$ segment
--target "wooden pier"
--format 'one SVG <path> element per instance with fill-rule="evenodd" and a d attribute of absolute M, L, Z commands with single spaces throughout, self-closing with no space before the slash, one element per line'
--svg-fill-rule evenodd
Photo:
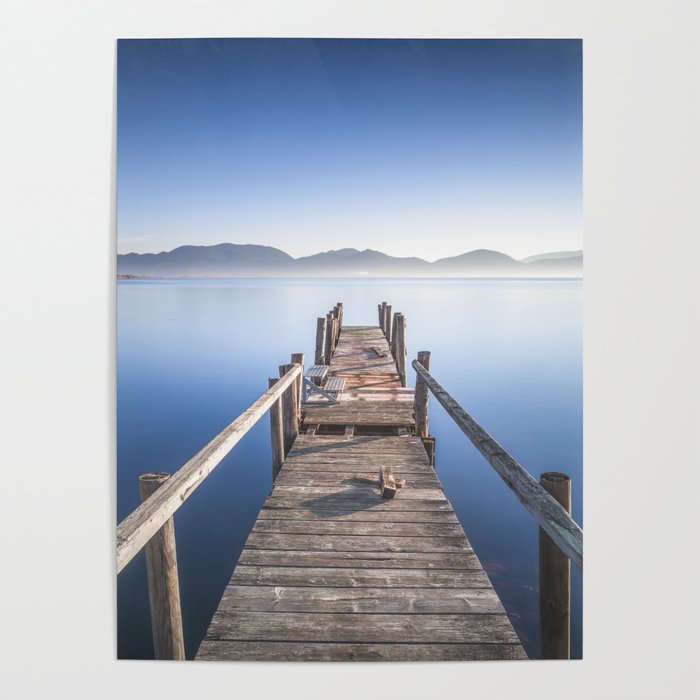
<path fill-rule="evenodd" d="M 321 396 L 302 407 L 301 430 L 283 463 L 272 490 L 259 515 L 196 658 L 211 660 L 422 660 L 527 658 L 504 610 L 446 497 L 421 438 L 415 435 L 414 390 L 404 387 L 385 335 L 379 327 L 341 327 L 327 377 L 346 379 L 338 404 L 331 404 Z M 377 486 L 354 478 L 359 473 L 378 473 L 381 467 L 389 467 L 407 483 L 392 500 L 382 500 Z"/>
<path fill-rule="evenodd" d="M 315 364 L 305 371 L 303 354 L 295 354 L 269 382 L 269 390 L 171 477 L 161 473 L 147 478 L 158 483 L 141 505 L 119 525 L 117 533 L 118 572 L 148 543 L 151 610 L 156 658 L 183 658 L 172 515 L 260 417 L 270 411 L 273 487 L 248 538 L 195 659 L 204 660 L 385 660 L 389 661 L 523 659 L 527 657 L 503 607 L 456 516 L 435 472 L 435 440 L 428 432 L 428 395 L 432 393 L 541 525 L 543 600 L 548 612 L 542 623 L 549 637 L 542 656 L 568 658 L 569 560 L 582 565 L 582 532 L 570 516 L 567 499 L 553 497 L 459 406 L 430 374 L 430 353 L 422 351 L 411 365 L 416 372 L 416 389 L 406 387 L 405 319 L 385 303 L 378 307 L 378 326 L 344 326 L 341 303 L 317 323 Z M 168 530 L 167 546 L 153 536 Z"/>

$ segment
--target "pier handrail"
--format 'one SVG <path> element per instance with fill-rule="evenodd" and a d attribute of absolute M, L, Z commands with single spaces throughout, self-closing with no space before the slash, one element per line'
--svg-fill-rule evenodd
<path fill-rule="evenodd" d="M 515 494 L 520 501 L 559 548 L 580 570 L 583 565 L 583 533 L 580 527 L 557 501 L 490 435 L 479 425 L 418 361 L 414 359 L 412 367 L 438 401 L 479 451 L 486 459 Z"/>
<path fill-rule="evenodd" d="M 224 458 L 242 438 L 273 405 L 302 373 L 302 365 L 296 363 L 267 391 L 187 462 L 148 498 L 125 518 L 117 527 L 117 573 L 121 572 L 124 568 Z"/>

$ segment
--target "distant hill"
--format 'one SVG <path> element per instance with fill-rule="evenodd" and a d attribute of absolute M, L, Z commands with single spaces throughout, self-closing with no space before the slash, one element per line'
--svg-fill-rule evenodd
<path fill-rule="evenodd" d="M 495 251 L 484 249 L 479 249 L 458 256 L 439 259 L 432 264 L 433 269 L 441 274 L 451 274 L 459 276 L 468 274 L 478 276 L 498 276 L 519 275 L 524 269 L 523 264 L 505 254 Z"/>
<path fill-rule="evenodd" d="M 285 270 L 293 266 L 294 260 L 291 256 L 275 248 L 261 245 L 245 245 L 225 243 L 212 246 L 182 246 L 171 251 L 154 254 L 140 254 L 132 253 L 118 256 L 117 266 L 118 274 L 125 274 L 152 277 L 225 277 L 267 274 L 276 275 L 283 274 Z"/>
<path fill-rule="evenodd" d="M 558 259 L 582 257 L 584 251 L 580 250 L 574 251 L 565 251 L 545 253 L 531 256 L 521 259 L 520 262 L 527 263 L 537 262 L 541 260 Z"/>
<path fill-rule="evenodd" d="M 458 256 L 443 258 L 431 263 L 416 257 L 394 257 L 369 248 L 362 251 L 352 248 L 328 251 L 295 259 L 283 251 L 269 246 L 224 243 L 212 246 L 182 246 L 171 251 L 154 254 L 129 253 L 118 256 L 117 271 L 119 276 L 152 277 L 205 277 L 294 276 L 311 277 L 334 276 L 349 277 L 366 276 L 407 277 L 578 277 L 582 276 L 582 251 L 540 254 L 520 261 L 497 251 L 482 249 L 471 251 Z"/>

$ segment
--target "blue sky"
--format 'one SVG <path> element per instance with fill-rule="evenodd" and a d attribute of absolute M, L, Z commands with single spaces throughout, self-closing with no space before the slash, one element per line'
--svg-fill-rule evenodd
<path fill-rule="evenodd" d="M 118 252 L 158 252 L 186 244 L 256 243 L 278 247 L 296 257 L 341 247 L 372 248 L 394 255 L 415 255 L 432 260 L 482 247 L 518 256 L 582 247 L 582 53 L 580 40 L 405 40 L 199 39 L 191 40 L 119 40 L 118 49 Z"/>

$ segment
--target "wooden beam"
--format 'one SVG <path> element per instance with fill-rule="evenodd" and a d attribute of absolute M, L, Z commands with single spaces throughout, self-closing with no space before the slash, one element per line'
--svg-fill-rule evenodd
<path fill-rule="evenodd" d="M 301 411 L 302 389 L 305 360 L 305 353 L 293 353 L 291 356 L 291 364 L 299 364 L 301 367 L 301 371 L 295 381 L 296 385 L 297 405 L 297 428 L 301 420 Z"/>
<path fill-rule="evenodd" d="M 570 560 L 555 544 L 541 527 L 539 533 L 539 590 L 541 659 L 570 659 Z M 570 515 L 571 511 L 571 480 L 565 473 L 549 472 L 541 475 L 540 484 Z"/>
<path fill-rule="evenodd" d="M 325 364 L 330 365 L 331 360 L 334 348 L 333 317 L 331 313 L 326 314 L 326 335 L 324 355 L 325 357 Z"/>
<path fill-rule="evenodd" d="M 343 316 L 343 303 L 341 302 L 337 302 L 338 314 L 338 322 L 339 328 L 342 328 Z"/>
<path fill-rule="evenodd" d="M 282 405 L 282 395 L 270 408 L 271 445 L 272 459 L 272 478 L 274 483 L 280 470 L 286 456 L 285 452 L 284 425 Z M 279 379 L 275 378 L 269 378 L 269 389 L 274 388 Z M 295 383 L 291 383 L 289 388 L 293 387 Z"/>
<path fill-rule="evenodd" d="M 414 360 L 412 366 L 425 382 L 435 397 L 474 445 L 494 468 L 540 525 L 556 544 L 580 569 L 583 565 L 583 531 L 560 504 L 469 415 L 430 374 L 421 364 Z"/>
<path fill-rule="evenodd" d="M 395 359 L 398 372 L 401 378 L 401 382 L 403 387 L 407 386 L 406 375 L 406 357 L 405 334 L 405 318 L 403 314 L 395 314 L 396 323 L 395 324 L 395 332 L 396 336 L 395 341 L 396 352 Z"/>
<path fill-rule="evenodd" d="M 429 433 L 428 408 L 429 393 L 427 385 L 420 375 L 417 375 L 414 396 L 414 406 L 417 435 L 424 438 L 428 437 Z M 420 351 L 417 355 L 417 360 L 428 372 L 430 369 L 430 351 Z"/>
<path fill-rule="evenodd" d="M 319 317 L 317 321 L 315 355 L 315 364 L 319 365 L 322 364 L 326 364 L 325 359 L 326 337 L 326 317 Z"/>
<path fill-rule="evenodd" d="M 299 404 L 297 396 L 297 383 L 293 382 L 286 390 L 281 399 L 283 434 L 284 456 L 285 458 L 298 434 L 299 418 Z M 279 367 L 280 378 L 283 376 L 295 365 L 291 364 L 286 364 Z"/>
<path fill-rule="evenodd" d="M 387 342 L 391 347 L 393 329 L 392 328 L 393 322 L 392 305 L 386 305 L 386 332 L 385 334 Z"/>
<path fill-rule="evenodd" d="M 274 389 L 270 389 L 264 394 L 195 455 L 179 470 L 159 488 L 157 492 L 138 507 L 117 526 L 117 573 L 121 571 L 204 480 L 251 428 L 279 398 L 301 372 L 301 367 L 296 366 L 276 383 Z"/>
<path fill-rule="evenodd" d="M 146 545 L 146 564 L 152 634 L 156 660 L 184 660 L 185 656 L 183 631 L 173 518 L 171 516 L 149 541 Z M 139 478 L 139 487 L 141 502 L 145 502 L 153 494 L 171 477 L 167 472 L 142 474 Z"/>

